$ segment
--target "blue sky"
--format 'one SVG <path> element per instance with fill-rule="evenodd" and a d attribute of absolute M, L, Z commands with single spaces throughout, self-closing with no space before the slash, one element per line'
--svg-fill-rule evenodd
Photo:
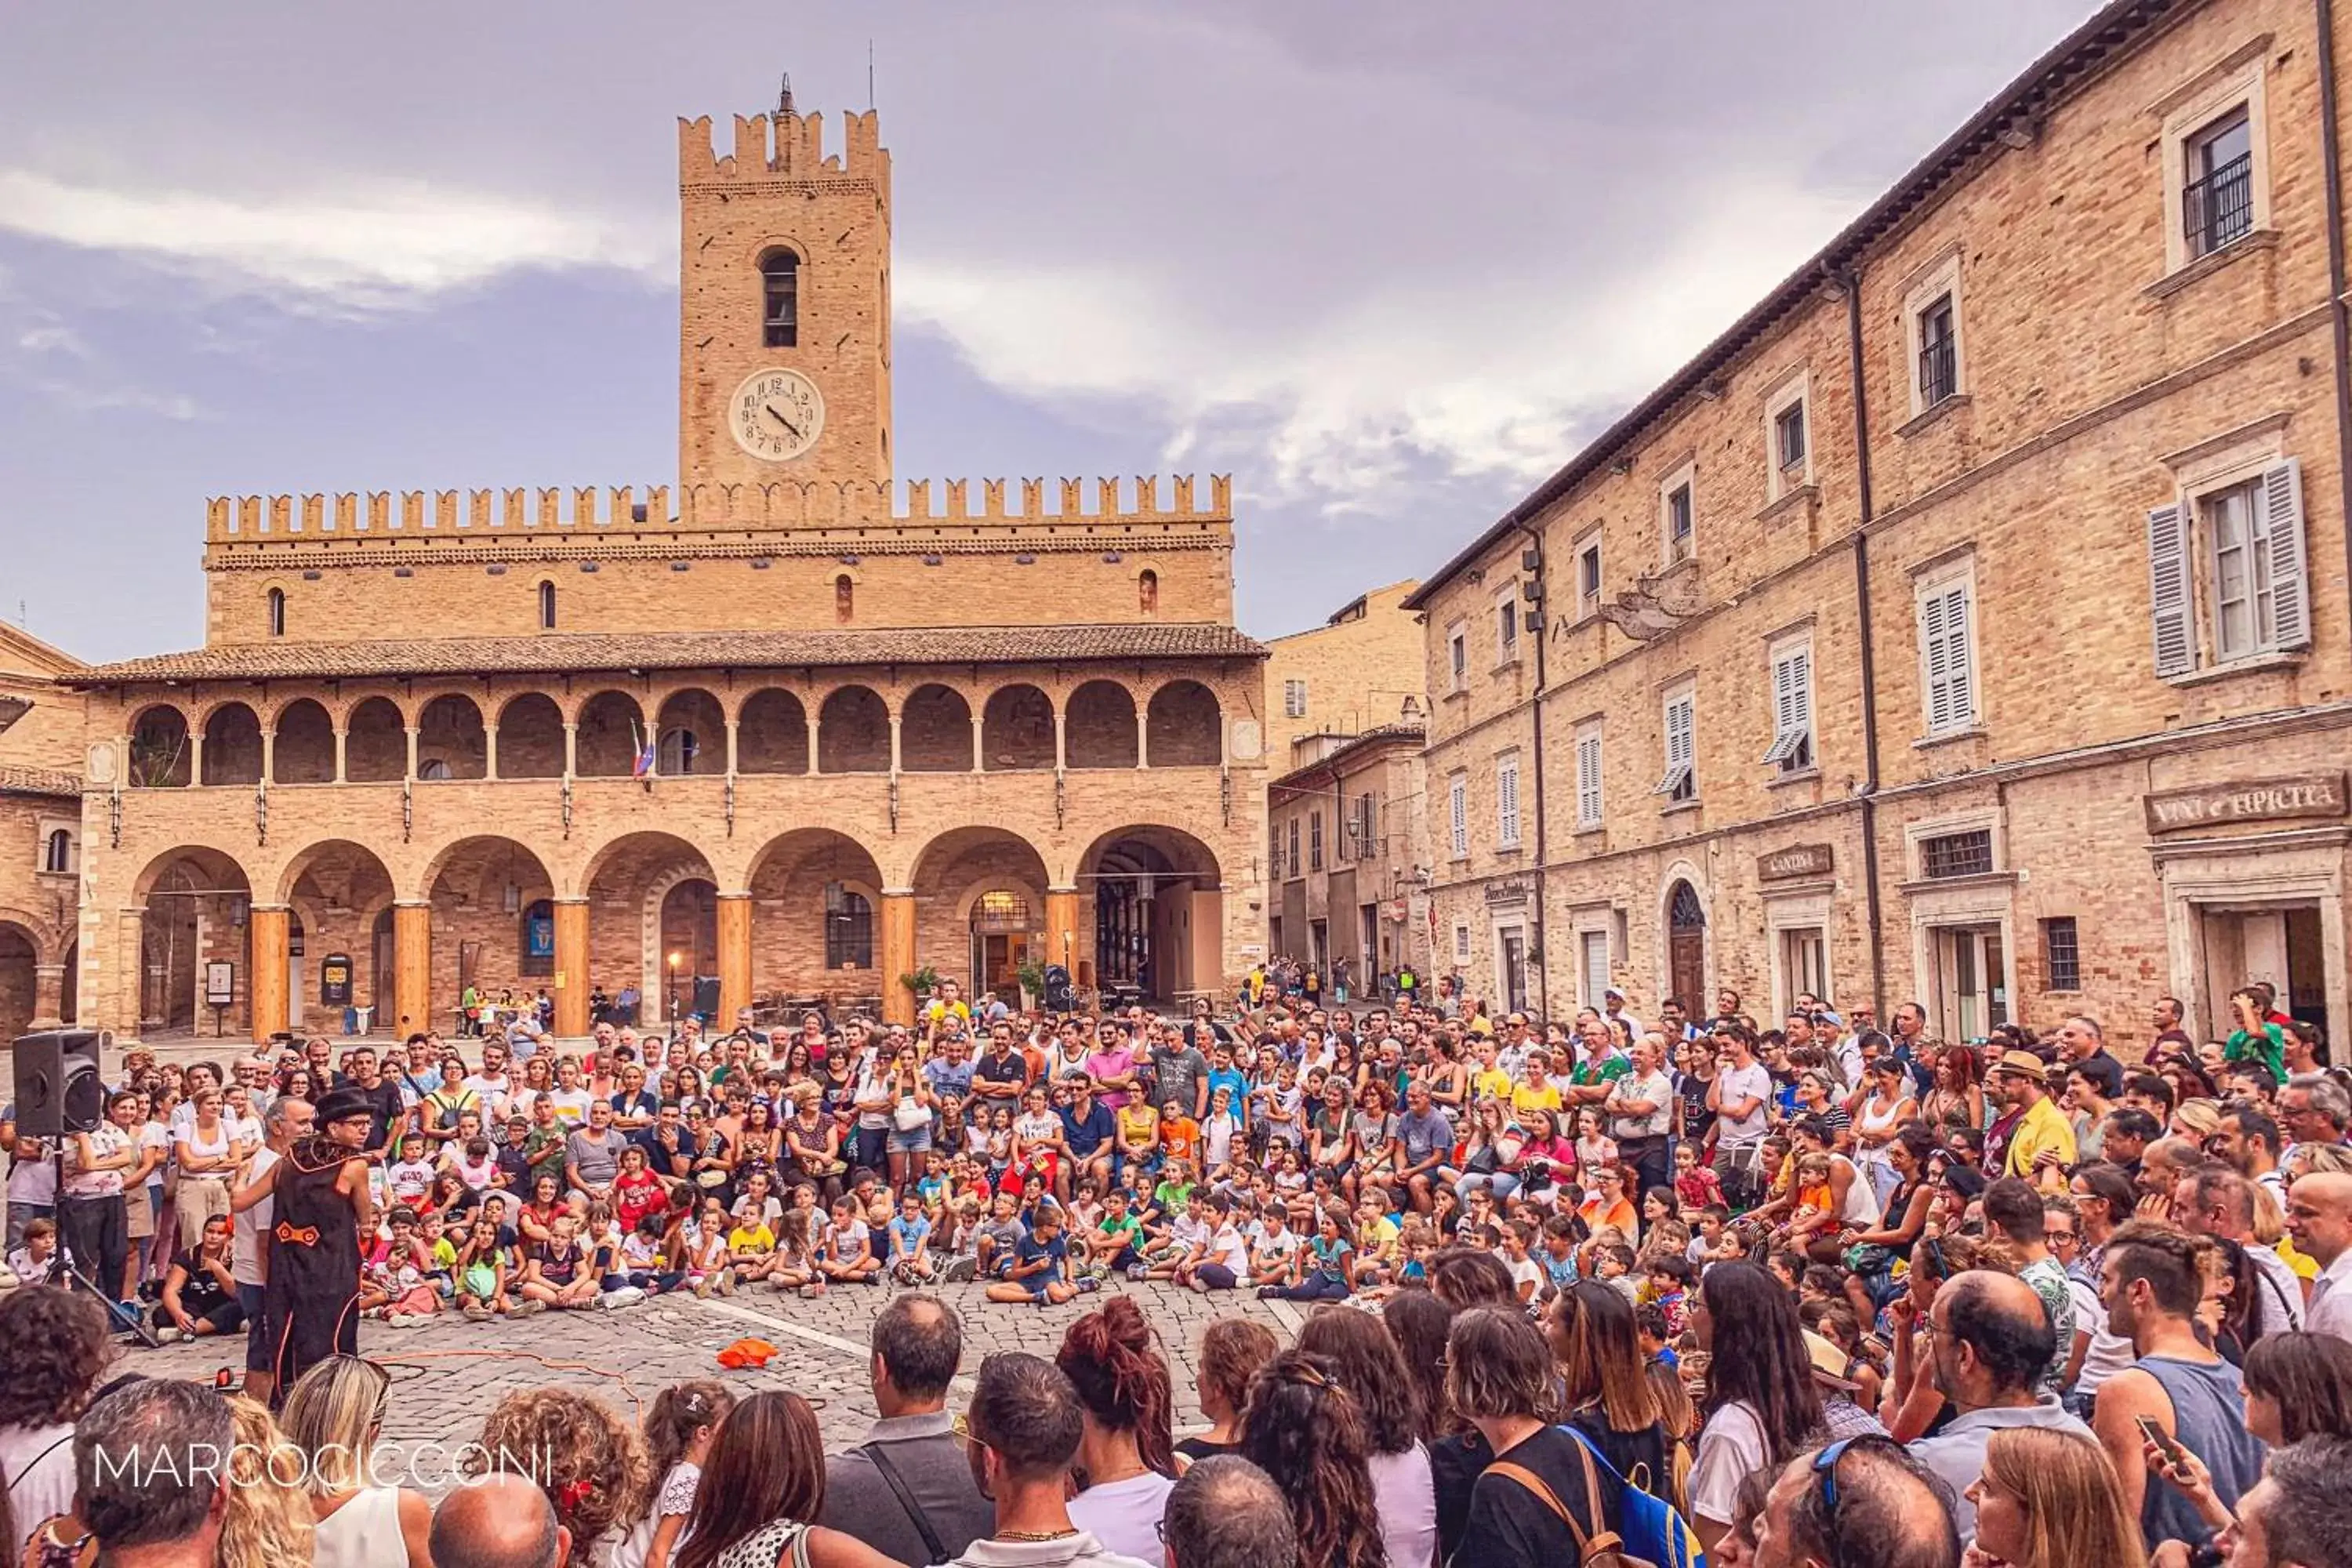
<path fill-rule="evenodd" d="M 201 643 L 203 500 L 212 493 L 668 482 L 676 460 L 675 117 L 763 110 L 788 68 L 803 110 L 866 107 L 867 41 L 896 179 L 896 436 L 899 478 L 1232 471 L 1236 476 L 1239 620 L 1260 637 L 1302 629 L 1367 587 L 1431 569 L 1733 317 L 2084 14 L 2085 1 L 1695 0 L 1633 8 L 1583 0 L 1306 0 L 771 6 L 415 3 L 389 10 L 270 0 L 132 4 L 11 8 L 0 27 L 0 614 L 87 659 L 117 658 Z"/>

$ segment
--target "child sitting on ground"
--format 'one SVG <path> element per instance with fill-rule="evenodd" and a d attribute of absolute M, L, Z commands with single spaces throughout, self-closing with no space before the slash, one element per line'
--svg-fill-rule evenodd
<path fill-rule="evenodd" d="M 782 1220 L 775 1257 L 768 1277 L 772 1288 L 779 1291 L 797 1290 L 806 1297 L 821 1296 L 824 1289 L 824 1279 L 816 1266 L 812 1237 L 812 1208 L 796 1208 L 788 1212 Z"/>
<path fill-rule="evenodd" d="M 824 1226 L 816 1249 L 816 1270 L 824 1281 L 879 1284 L 883 1274 L 884 1261 L 874 1253 L 870 1226 L 860 1216 L 853 1198 L 845 1197 L 833 1204 L 831 1222 Z"/>
<path fill-rule="evenodd" d="M 899 1214 L 888 1222 L 889 1266 L 893 1279 L 903 1287 L 929 1282 L 933 1277 L 934 1268 L 928 1246 L 933 1225 L 924 1213 L 919 1194 L 911 1191 L 902 1196 Z"/>
<path fill-rule="evenodd" d="M 1006 1279 L 986 1288 L 989 1300 L 1005 1303 L 1062 1304 L 1073 1299 L 1079 1288 L 1068 1279 L 1067 1249 L 1061 1234 L 1062 1215 L 1054 1207 L 1038 1208 L 1034 1226 L 1023 1237 L 1015 1248 L 1012 1268 Z"/>

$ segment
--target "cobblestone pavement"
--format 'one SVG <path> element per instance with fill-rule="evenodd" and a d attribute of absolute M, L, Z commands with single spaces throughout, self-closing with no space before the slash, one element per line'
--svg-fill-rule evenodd
<path fill-rule="evenodd" d="M 777 1386 L 799 1392 L 815 1405 L 826 1447 L 834 1450 L 860 1442 L 876 1414 L 867 1384 L 869 1325 L 892 1292 L 887 1288 L 837 1288 L 814 1300 L 750 1286 L 730 1300 L 669 1296 L 614 1312 L 543 1313 L 529 1319 L 477 1323 L 449 1313 L 416 1329 L 363 1323 L 361 1351 L 391 1369 L 396 1384 L 384 1438 L 394 1443 L 464 1443 L 478 1436 L 488 1410 L 511 1391 L 547 1386 L 575 1386 L 608 1398 L 629 1419 L 666 1384 L 691 1377 L 713 1377 L 742 1393 Z M 1234 1293 L 1202 1295 L 1162 1284 L 1119 1281 L 1106 1288 L 1129 1294 L 1142 1305 L 1173 1365 L 1178 1431 L 1204 1425 L 1195 1397 L 1199 1340 L 1207 1324 L 1217 1318 L 1245 1314 L 1265 1322 L 1286 1343 L 1302 1320 L 1294 1306 Z M 1019 1350 L 1051 1358 L 1068 1324 L 1100 1300 L 1088 1295 L 1059 1308 L 988 1303 L 978 1285 L 952 1285 L 938 1292 L 963 1316 L 965 1378 L 991 1351 Z M 242 1368 L 240 1339 L 128 1350 L 115 1371 L 210 1380 L 219 1367 Z M 747 1335 L 781 1347 L 763 1370 L 725 1370 L 715 1360 L 720 1347 Z M 961 1380 L 950 1404 L 958 1406 L 970 1384 Z"/>

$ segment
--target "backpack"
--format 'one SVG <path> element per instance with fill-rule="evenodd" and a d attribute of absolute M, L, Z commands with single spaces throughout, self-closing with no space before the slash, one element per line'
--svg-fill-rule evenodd
<path fill-rule="evenodd" d="M 1541 1477 L 1526 1467 L 1502 1459 L 1489 1465 L 1482 1474 L 1500 1477 L 1532 1494 L 1567 1526 L 1577 1545 L 1579 1568 L 1675 1568 L 1660 1560 L 1637 1557 L 1629 1549 L 1622 1534 L 1597 1527 L 1604 1521 L 1604 1510 L 1595 1468 L 1596 1453 L 1579 1437 L 1579 1453 L 1581 1459 L 1588 1514 L 1597 1526 L 1590 1536 Z M 1629 1488 L 1623 1491 L 1628 1506 L 1626 1522 L 1631 1525 L 1630 1501 L 1636 1494 Z"/>
<path fill-rule="evenodd" d="M 1705 1552 L 1688 1521 L 1669 1499 L 1617 1473 L 1612 1464 L 1583 1431 L 1565 1423 L 1560 1429 L 1574 1436 L 1586 1453 L 1588 1464 L 1607 1471 L 1622 1486 L 1621 1521 L 1623 1553 L 1646 1560 L 1661 1568 L 1705 1568 Z M 1685 1474 L 1686 1448 L 1675 1442 L 1668 1463 Z M 1664 1479 L 1679 1493 L 1684 1477 L 1680 1474 Z"/>

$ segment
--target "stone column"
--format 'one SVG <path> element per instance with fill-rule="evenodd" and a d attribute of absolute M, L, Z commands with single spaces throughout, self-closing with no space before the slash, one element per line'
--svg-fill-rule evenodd
<path fill-rule="evenodd" d="M 1138 739 L 1138 769 L 1150 767 L 1148 725 L 1148 703 L 1139 704 L 1137 713 Z"/>
<path fill-rule="evenodd" d="M 333 730 L 334 759 L 333 781 L 340 784 L 347 781 L 346 759 L 348 732 L 345 727 L 338 726 Z"/>
<path fill-rule="evenodd" d="M 415 726 L 408 726 L 405 731 L 406 751 L 406 768 L 405 776 L 408 781 L 415 782 L 418 776 L 418 757 L 420 729 Z"/>
<path fill-rule="evenodd" d="M 435 1027 L 431 979 L 431 905 L 423 901 L 397 901 L 394 907 L 394 963 L 392 1017 L 375 1019 L 376 1025 L 388 1030 L 395 1039 L 404 1038 L 410 1033 Z"/>
<path fill-rule="evenodd" d="M 972 735 L 972 772 L 979 773 L 984 771 L 984 718 L 977 712 L 971 719 Z"/>
<path fill-rule="evenodd" d="M 1054 716 L 1055 729 L 1055 763 L 1057 773 L 1066 769 L 1066 713 L 1063 707 L 1056 706 Z"/>
<path fill-rule="evenodd" d="M 889 773 L 895 776 L 902 771 L 902 720 L 900 714 L 894 712 L 889 715 Z"/>
<path fill-rule="evenodd" d="M 553 977 L 554 1032 L 560 1037 L 575 1038 L 589 1034 L 588 901 L 585 898 L 557 899 L 554 902 L 555 973 Z"/>
<path fill-rule="evenodd" d="M 901 982 L 901 977 L 917 969 L 915 898 L 911 889 L 885 889 L 881 892 L 881 948 L 878 963 L 883 1010 L 886 1022 L 910 1025 L 916 1020 L 914 996 Z"/>
<path fill-rule="evenodd" d="M 726 773 L 730 778 L 738 773 L 740 724 L 738 720 L 730 718 L 726 721 Z"/>
<path fill-rule="evenodd" d="M 68 1021 L 62 1016 L 63 984 L 66 971 L 64 963 L 37 964 L 34 968 L 34 1007 L 29 1027 L 36 1030 L 62 1027 Z"/>
<path fill-rule="evenodd" d="M 567 721 L 564 725 L 564 757 L 563 778 L 570 779 L 576 777 L 576 748 L 577 728 L 576 723 Z"/>
<path fill-rule="evenodd" d="M 807 773 L 811 776 L 816 776 L 820 771 L 820 725 L 817 717 L 812 714 L 806 719 L 807 731 Z"/>
<path fill-rule="evenodd" d="M 485 779 L 494 781 L 499 777 L 498 746 L 499 729 L 495 723 L 487 723 L 484 729 L 486 749 L 485 766 Z"/>
<path fill-rule="evenodd" d="M 264 729 L 261 733 L 261 758 L 260 779 L 265 784 L 275 783 L 274 773 L 274 729 Z"/>
<path fill-rule="evenodd" d="M 191 727 L 187 732 L 190 780 L 191 786 L 199 786 L 205 783 L 203 769 L 203 756 L 204 738 L 200 730 Z"/>
<path fill-rule="evenodd" d="M 1071 971 L 1074 982 L 1076 971 L 1076 931 L 1079 910 L 1078 890 L 1074 887 L 1050 887 L 1046 889 L 1045 911 L 1046 944 L 1045 963 L 1061 964 Z"/>
<path fill-rule="evenodd" d="M 249 976 L 248 994 L 251 1036 L 256 1044 L 267 1043 L 273 1034 L 287 1029 L 289 1015 L 289 907 L 282 905 L 256 904 L 250 907 L 247 928 Z"/>
<path fill-rule="evenodd" d="M 716 939 L 719 991 L 718 1018 L 712 1032 L 719 1035 L 733 1029 L 738 1010 L 751 1005 L 752 976 L 752 908 L 750 891 L 719 893 L 716 904 Z"/>

